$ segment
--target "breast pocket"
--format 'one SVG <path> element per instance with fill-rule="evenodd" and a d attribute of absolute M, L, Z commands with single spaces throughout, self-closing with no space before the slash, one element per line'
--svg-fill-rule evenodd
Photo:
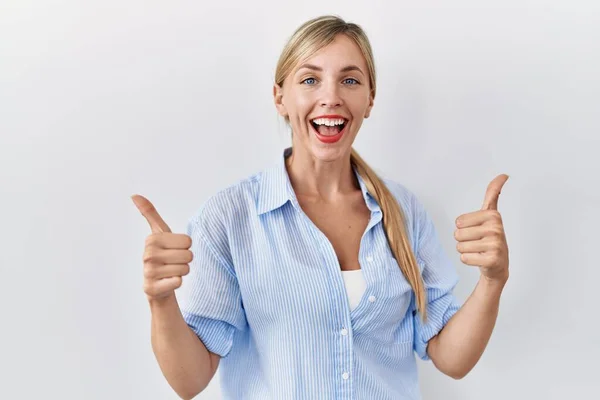
<path fill-rule="evenodd" d="M 400 342 L 383 342 L 366 335 L 358 335 L 354 337 L 354 343 L 357 352 L 361 352 L 368 358 L 375 359 L 379 363 L 392 367 L 400 363 L 405 359 L 411 357 L 413 353 L 413 340 Z"/>
<path fill-rule="evenodd" d="M 412 296 L 412 289 L 402 274 L 395 259 L 391 257 L 384 257 L 382 264 L 377 266 L 378 270 L 370 284 L 369 288 L 373 294 L 372 303 L 370 296 L 365 303 L 364 298 L 352 318 L 353 326 L 356 334 L 368 337 L 381 343 L 399 343 L 412 341 L 412 333 L 405 328 L 412 320 L 412 312 L 410 308 Z"/>

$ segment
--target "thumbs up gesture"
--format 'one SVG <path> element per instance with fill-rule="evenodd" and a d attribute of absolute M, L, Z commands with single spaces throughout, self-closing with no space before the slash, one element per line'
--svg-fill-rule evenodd
<path fill-rule="evenodd" d="M 189 264 L 193 258 L 193 254 L 190 250 L 192 243 L 190 236 L 183 234 L 174 234 L 158 213 L 152 203 L 141 195 L 133 195 L 132 199 L 135 205 L 150 225 L 151 233 L 146 239 L 143 257 L 144 269 L 144 290 L 149 300 L 165 298 L 174 295 L 174 290 L 181 286 L 183 277 L 189 273 Z"/>
<path fill-rule="evenodd" d="M 457 218 L 456 223 L 455 239 L 457 240 L 457 249 L 461 255 L 461 260 L 464 264 L 479 267 L 482 276 L 490 280 L 504 283 L 508 278 L 508 268 L 509 262 L 508 249 L 501 215 L 498 211 L 498 199 L 503 186 L 508 179 L 507 175 L 503 174 L 498 176 L 489 184 L 486 192 L 482 209 L 478 211 L 461 215 Z"/>

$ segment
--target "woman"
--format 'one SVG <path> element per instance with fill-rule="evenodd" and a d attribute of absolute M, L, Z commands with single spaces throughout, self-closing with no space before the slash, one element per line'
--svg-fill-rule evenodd
<path fill-rule="evenodd" d="M 134 201 L 154 232 L 147 238 L 144 259 L 145 290 L 152 310 L 152 346 L 167 381 L 182 398 L 192 398 L 207 386 L 220 363 L 223 397 L 230 399 L 420 399 L 415 353 L 422 359 L 430 359 L 441 372 L 458 379 L 468 373 L 480 358 L 495 324 L 500 295 L 508 277 L 508 252 L 496 201 L 507 176 L 502 174 L 489 185 L 483 209 L 457 218 L 456 238 L 463 263 L 480 266 L 481 280 L 462 308 L 451 294 L 458 278 L 440 243 L 431 220 L 417 198 L 406 187 L 389 180 L 381 180 L 351 147 L 364 119 L 370 114 L 376 91 L 374 62 L 369 42 L 361 27 L 327 15 L 304 23 L 291 38 L 279 59 L 273 93 L 276 107 L 292 128 L 292 147 L 285 150 L 280 163 L 224 190 L 209 199 L 189 223 L 187 235 L 173 234 L 148 200 L 134 195 Z M 177 299 L 174 293 L 188 273 Z"/>

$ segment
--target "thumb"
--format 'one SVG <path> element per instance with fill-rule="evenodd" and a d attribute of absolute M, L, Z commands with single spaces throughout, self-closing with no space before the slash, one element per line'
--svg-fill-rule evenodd
<path fill-rule="evenodd" d="M 506 182 L 508 180 L 509 176 L 505 174 L 501 174 L 496 177 L 488 186 L 485 196 L 483 205 L 482 210 L 498 210 L 498 200 L 503 186 Z"/>
<path fill-rule="evenodd" d="M 131 197 L 135 205 L 148 222 L 153 233 L 168 232 L 170 233 L 171 231 L 169 227 L 158 213 L 155 207 L 149 200 L 144 197 L 140 195 L 133 195 Z"/>

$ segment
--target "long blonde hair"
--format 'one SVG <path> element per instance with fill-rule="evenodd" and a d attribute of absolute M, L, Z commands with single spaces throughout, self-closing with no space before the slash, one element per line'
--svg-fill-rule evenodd
<path fill-rule="evenodd" d="M 366 185 L 368 190 L 374 197 L 382 209 L 384 230 L 392 252 L 399 265 L 402 272 L 412 288 L 415 294 L 417 309 L 424 321 L 426 317 L 426 292 L 421 274 L 407 234 L 404 214 L 398 202 L 381 179 L 358 154 L 355 149 L 351 151 L 351 162 L 356 168 Z M 282 88 L 285 79 L 301 61 L 307 58 L 332 42 L 338 34 L 344 34 L 357 44 L 364 56 L 368 66 L 370 87 L 374 99 L 376 91 L 376 80 L 374 59 L 370 43 L 363 29 L 356 24 L 347 22 L 336 16 L 322 16 L 306 22 L 297 29 L 284 48 L 278 62 L 275 75 L 275 83 Z"/>

